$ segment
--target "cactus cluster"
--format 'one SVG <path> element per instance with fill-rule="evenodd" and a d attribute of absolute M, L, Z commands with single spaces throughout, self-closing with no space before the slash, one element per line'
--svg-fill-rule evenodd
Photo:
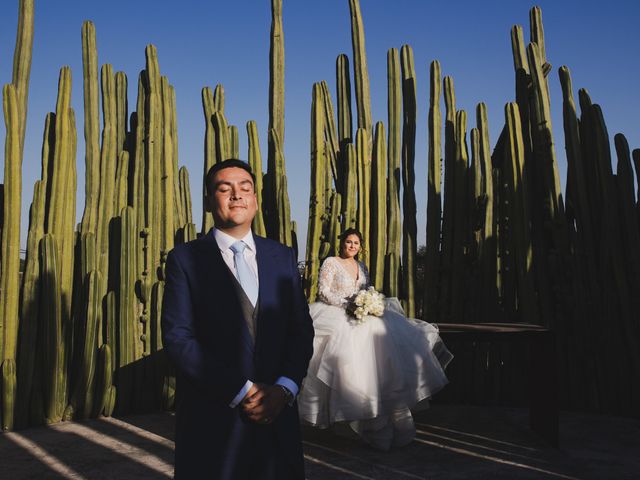
<path fill-rule="evenodd" d="M 387 53 L 388 91 L 388 131 L 382 121 L 373 124 L 363 22 L 358 0 L 350 0 L 351 25 L 357 122 L 355 139 L 353 135 L 351 104 L 352 95 L 349 62 L 346 54 L 339 55 L 336 62 L 337 108 L 336 113 L 326 82 L 314 83 L 311 122 L 311 186 L 306 258 L 305 287 L 308 299 L 312 302 L 316 299 L 319 264 L 328 256 L 338 254 L 340 232 L 352 227 L 362 232 L 365 247 L 358 257 L 370 270 L 372 284 L 387 295 L 401 297 L 408 314 L 414 317 L 417 240 L 415 181 L 414 171 L 417 105 L 414 62 L 411 47 L 405 44 L 399 52 L 394 47 Z M 400 206 L 401 181 L 403 189 L 402 210 Z"/>
<path fill-rule="evenodd" d="M 576 103 L 568 67 L 559 68 L 568 169 L 564 199 L 560 185 L 550 113 L 549 72 L 541 13 L 537 7 L 530 10 L 530 42 L 526 46 L 522 26 L 510 30 L 516 84 L 514 100 L 505 106 L 503 131 L 491 150 L 486 104 L 477 104 L 474 127 L 469 129 L 466 111 L 457 107 L 453 78 L 443 75 L 438 61 L 431 62 L 428 121 L 427 238 L 424 264 L 418 261 L 414 162 L 418 98 L 413 53 L 409 45 L 387 51 L 387 126 L 372 119 L 363 22 L 358 0 L 350 0 L 353 67 L 344 53 L 336 58 L 336 108 L 326 81 L 313 84 L 311 110 L 311 180 L 304 288 L 310 301 L 316 300 L 319 267 L 324 258 L 338 253 L 340 231 L 353 226 L 363 232 L 366 251 L 359 257 L 368 267 L 375 287 L 403 301 L 407 314 L 433 322 L 524 322 L 550 326 L 556 333 L 563 405 L 637 415 L 640 374 L 640 251 L 640 200 L 633 181 L 640 179 L 640 149 L 631 151 L 624 135 L 614 136 L 617 167 L 614 174 L 608 132 L 601 107 L 582 88 Z M 61 68 L 55 111 L 45 116 L 40 179 L 35 182 L 30 211 L 24 270 L 20 271 L 19 243 L 23 152 L 33 31 L 33 0 L 21 0 L 12 83 L 2 87 L 5 127 L 4 184 L 0 186 L 0 419 L 2 429 L 110 414 L 171 408 L 175 398 L 175 378 L 162 349 L 160 321 L 166 256 L 174 244 L 195 239 L 187 169 L 178 167 L 176 101 L 174 89 L 160 71 L 156 48 L 148 45 L 137 88 L 136 111 L 128 113 L 127 76 L 108 65 L 99 67 L 95 28 L 90 21 L 82 25 L 85 161 L 85 204 L 81 223 L 76 225 L 76 123 L 71 101 L 71 70 Z M 284 53 L 281 0 L 272 0 L 267 173 L 263 169 L 256 122 L 247 122 L 248 159 L 255 173 L 259 209 L 253 224 L 254 231 L 298 248 L 291 217 L 284 157 Z M 226 121 L 224 88 L 201 90 L 205 119 L 204 174 L 218 161 L 238 156 L 238 129 Z M 203 208 L 201 235 L 214 226 L 212 216 Z M 353 82 L 355 95 L 355 125 L 351 107 Z"/>
<path fill-rule="evenodd" d="M 172 406 L 173 392 L 164 386 L 174 383 L 162 352 L 157 306 L 161 303 L 164 260 L 175 242 L 194 238 L 187 170 L 178 170 L 175 93 L 165 77 L 161 77 L 155 47 L 146 47 L 146 68 L 139 76 L 138 112 L 127 115 L 127 76 L 104 64 L 99 76 L 94 24 L 84 22 L 81 33 L 83 52 L 86 184 L 85 207 L 81 223 L 76 227 L 76 124 L 71 102 L 72 74 L 68 67 L 61 68 L 55 112 L 46 115 L 43 141 L 41 178 L 34 186 L 21 297 L 18 290 L 21 160 L 21 119 L 24 95 L 12 84 L 4 88 L 4 110 L 8 133 L 4 196 L 2 273 L 2 297 L 3 317 L 3 429 L 21 426 L 107 414 Z M 16 64 L 22 69 L 17 85 L 24 90 L 30 54 L 23 34 Z M 24 22 L 31 21 L 32 13 L 21 14 L 20 33 Z M 103 125 L 100 133 L 99 105 L 102 97 Z M 33 2 L 22 2 L 21 8 L 31 12 Z"/>
<path fill-rule="evenodd" d="M 622 134 L 614 137 L 619 167 L 612 173 L 608 135 L 600 106 L 593 105 L 585 90 L 580 91 L 581 118 L 577 114 L 567 67 L 559 69 L 564 99 L 564 124 L 568 164 L 566 203 L 562 196 L 550 112 L 549 73 L 553 70 L 547 60 L 541 11 L 537 6 L 530 10 L 530 42 L 526 46 L 522 27 L 514 25 L 511 34 L 515 80 L 515 100 L 505 106 L 503 130 L 492 151 L 490 146 L 486 104 L 476 105 L 476 125 L 467 133 L 467 113 L 457 108 L 453 78 L 442 75 L 439 61 L 431 62 L 428 125 L 427 237 L 424 264 L 416 265 L 414 180 L 413 175 L 416 106 L 413 56 L 409 46 L 388 52 L 388 143 L 381 123 L 372 125 L 362 22 L 358 0 L 350 0 L 358 132 L 352 138 L 351 83 L 347 55 L 338 56 L 336 77 L 338 148 L 333 141 L 333 110 L 325 82 L 314 84 L 311 121 L 311 190 L 305 276 L 308 299 L 316 300 L 318 265 L 328 255 L 335 254 L 334 225 L 356 226 L 363 232 L 368 250 L 362 257 L 370 270 L 372 283 L 388 295 L 400 296 L 409 315 L 419 315 L 430 322 L 524 322 L 549 326 L 557 332 L 560 376 L 567 381 L 562 398 L 569 404 L 624 412 L 637 399 L 636 388 L 621 396 L 610 394 L 620 385 L 603 373 L 623 363 L 633 386 L 640 383 L 640 331 L 634 319 L 640 309 L 640 257 L 636 247 L 640 240 L 638 198 L 634 191 L 633 164 L 640 179 L 640 149 L 631 152 Z M 611 324 L 606 340 L 620 352 L 613 357 L 598 355 L 600 336 L 593 336 L 606 318 Z M 398 201 L 400 177 L 403 183 L 402 225 Z M 418 269 L 423 273 L 422 291 L 415 292 Z M 385 169 L 381 161 L 386 148 L 386 193 L 381 185 Z M 336 218 L 333 197 L 341 199 L 341 212 Z M 386 197 L 387 211 L 380 210 L 381 199 Z M 386 234 L 386 250 L 380 247 Z"/>
<path fill-rule="evenodd" d="M 0 226 L 0 357 L 2 377 L 2 407 L 0 411 L 1 427 L 5 429 L 12 429 L 14 421 L 14 407 L 16 403 L 16 366 L 20 305 L 20 258 L 19 254 L 20 244 L 22 181 L 22 167 L 32 53 L 34 25 L 34 0 L 20 0 L 18 4 L 18 28 L 13 61 L 12 82 L 4 86 L 2 90 L 3 110 L 6 130 L 4 160 L 4 183 L 0 195 L 0 206 L 2 210 Z"/>
<path fill-rule="evenodd" d="M 253 230 L 257 235 L 269 237 L 297 250 L 296 225 L 291 219 L 284 151 L 284 38 L 282 22 L 282 0 L 271 0 L 270 68 L 269 87 L 269 114 L 267 172 L 263 172 L 257 125 L 252 119 L 246 123 L 248 143 L 248 162 L 256 178 L 256 189 L 258 208 L 253 224 Z M 206 174 L 213 165 L 230 158 L 239 158 L 237 126 L 228 126 L 224 111 L 225 105 L 223 85 L 217 85 L 213 94 L 208 86 L 202 89 L 202 101 L 205 120 L 205 139 L 203 181 L 203 216 L 201 234 L 206 234 L 214 225 L 213 218 L 208 209 L 206 197 Z"/>

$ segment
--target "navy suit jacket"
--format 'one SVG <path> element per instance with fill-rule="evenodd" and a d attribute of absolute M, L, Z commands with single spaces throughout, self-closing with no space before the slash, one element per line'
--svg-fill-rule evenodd
<path fill-rule="evenodd" d="M 254 346 L 242 313 L 232 274 L 224 262 L 213 233 L 209 233 L 197 240 L 176 246 L 168 255 L 165 271 L 166 278 L 161 321 L 163 347 L 177 370 L 176 438 L 175 466 L 176 478 L 201 478 L 240 479 L 246 477 L 248 467 L 265 442 L 272 441 L 294 473 L 293 478 L 305 478 L 297 406 L 286 407 L 271 426 L 258 425 L 243 418 L 239 407 L 232 409 L 229 405 L 248 379 L 257 382 L 272 384 L 281 376 L 286 376 L 301 386 L 313 349 L 313 328 L 306 300 L 303 294 L 294 251 L 274 241 L 255 236 L 259 281 L 257 332 Z"/>

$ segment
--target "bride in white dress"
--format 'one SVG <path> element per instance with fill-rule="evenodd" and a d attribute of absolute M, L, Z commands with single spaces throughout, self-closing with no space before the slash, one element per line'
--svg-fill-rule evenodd
<path fill-rule="evenodd" d="M 415 428 L 410 409 L 417 410 L 428 407 L 428 399 L 448 383 L 443 369 L 453 357 L 441 341 L 436 327 L 426 322 L 406 318 L 397 298 L 386 298 L 383 317 L 367 316 L 364 322 L 359 323 L 345 311 L 349 298 L 370 284 L 366 267 L 355 259 L 362 246 L 361 234 L 355 229 L 350 229 L 341 234 L 340 257 L 329 257 L 323 263 L 320 271 L 318 301 L 309 306 L 315 329 L 314 351 L 298 402 L 300 417 L 303 423 L 322 428 L 346 424 L 365 441 L 374 447 L 384 450 L 410 443 L 415 436 Z"/>

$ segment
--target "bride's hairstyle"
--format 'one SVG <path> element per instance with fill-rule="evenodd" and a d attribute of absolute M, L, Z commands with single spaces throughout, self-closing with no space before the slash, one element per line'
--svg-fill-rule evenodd
<path fill-rule="evenodd" d="M 362 253 L 364 250 L 364 244 L 363 237 L 360 231 L 354 228 L 349 228 L 342 232 L 340 236 L 339 251 L 338 253 L 341 254 L 343 250 L 346 241 L 348 237 L 352 235 L 356 235 L 360 242 L 360 249 L 359 253 Z M 356 257 L 357 259 L 357 254 Z"/>

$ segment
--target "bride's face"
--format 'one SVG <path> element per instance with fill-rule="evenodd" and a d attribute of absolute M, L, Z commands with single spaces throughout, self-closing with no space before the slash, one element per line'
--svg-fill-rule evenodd
<path fill-rule="evenodd" d="M 358 236 L 354 234 L 348 236 L 343 243 L 342 250 L 342 254 L 344 258 L 352 258 L 357 255 L 361 248 L 360 241 Z"/>

